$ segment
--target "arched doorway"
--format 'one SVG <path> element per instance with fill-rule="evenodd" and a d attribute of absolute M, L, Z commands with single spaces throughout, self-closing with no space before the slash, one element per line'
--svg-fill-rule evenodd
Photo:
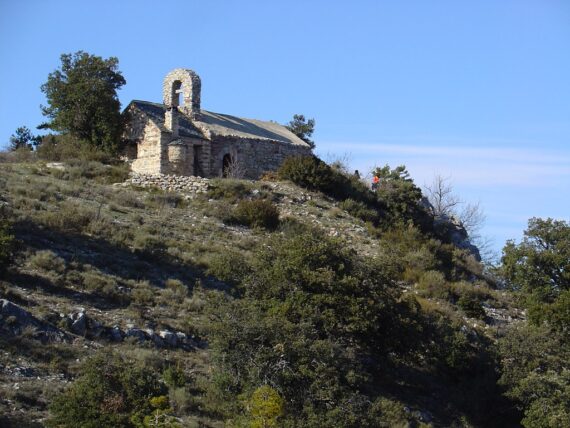
<path fill-rule="evenodd" d="M 233 164 L 233 159 L 231 155 L 226 153 L 223 157 L 222 164 L 222 175 L 225 179 L 230 173 L 231 175 L 231 171 Z"/>

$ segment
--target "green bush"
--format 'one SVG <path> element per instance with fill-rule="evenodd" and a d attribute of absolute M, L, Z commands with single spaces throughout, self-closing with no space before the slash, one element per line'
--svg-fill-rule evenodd
<path fill-rule="evenodd" d="M 180 298 L 184 298 L 187 297 L 188 293 L 188 287 L 181 281 L 177 279 L 173 279 L 171 278 L 167 280 L 166 280 L 165 284 L 166 288 L 172 291 L 174 295 Z"/>
<path fill-rule="evenodd" d="M 165 193 L 151 193 L 147 195 L 144 202 L 145 206 L 149 208 L 155 208 L 159 209 L 170 208 L 181 208 L 185 206 L 185 201 L 181 195 L 173 193 L 163 192 Z"/>
<path fill-rule="evenodd" d="M 132 304 L 139 306 L 146 306 L 154 304 L 154 291 L 152 287 L 148 281 L 141 281 L 136 284 L 136 286 L 132 289 L 131 294 Z"/>
<path fill-rule="evenodd" d="M 451 293 L 444 276 L 441 272 L 432 270 L 422 273 L 422 275 L 418 283 L 418 287 L 426 296 L 431 297 L 439 298 L 448 300 L 451 296 Z"/>
<path fill-rule="evenodd" d="M 382 204 L 385 208 L 389 225 L 396 223 L 406 224 L 411 223 L 421 228 L 424 232 L 433 229 L 433 218 L 427 212 L 421 203 L 422 199 L 422 191 L 415 185 L 404 165 L 392 169 L 387 165 L 381 168 L 376 168 L 372 173 L 380 179 L 375 192 L 378 202 Z"/>
<path fill-rule="evenodd" d="M 419 248 L 407 252 L 404 257 L 406 267 L 404 274 L 404 279 L 410 281 L 418 281 L 424 273 L 435 268 L 437 264 L 437 261 L 434 254 L 430 251 L 428 247 L 424 245 Z"/>
<path fill-rule="evenodd" d="M 267 428 L 280 426 L 278 424 L 278 419 L 284 414 L 284 400 L 275 389 L 268 385 L 263 385 L 255 390 L 253 393 L 248 406 L 251 416 L 251 428 Z"/>
<path fill-rule="evenodd" d="M 398 301 L 398 291 L 378 265 L 360 259 L 340 240 L 329 238 L 314 229 L 300 235 L 284 236 L 276 235 L 255 254 L 250 264 L 251 273 L 244 276 L 240 284 L 241 298 L 232 300 L 226 296 L 211 293 L 207 313 L 212 315 L 211 346 L 217 370 L 211 387 L 224 414 L 232 418 L 245 412 L 238 397 L 242 393 L 248 395 L 262 384 L 269 384 L 277 390 L 287 404 L 287 411 L 283 418 L 291 417 L 287 426 L 329 426 L 335 419 L 342 418 L 337 426 L 375 426 L 369 422 L 371 396 L 360 395 L 359 391 L 373 391 L 384 357 L 410 351 L 414 323 L 410 321 L 411 311 L 408 301 Z M 336 406 L 327 407 L 323 402 L 330 399 L 335 401 Z M 378 364 L 364 366 L 361 361 L 373 361 Z M 343 415 L 344 409 L 350 409 L 350 416 Z"/>
<path fill-rule="evenodd" d="M 499 341 L 498 345 L 501 367 L 501 377 L 499 382 L 506 390 L 506 396 L 514 400 L 519 409 L 525 414 L 521 422 L 523 426 L 528 428 L 541 427 L 553 427 L 569 426 L 570 420 L 570 375 L 567 369 L 567 364 L 570 357 L 570 348 L 566 333 L 561 333 L 556 329 L 544 324 L 537 326 L 518 323 L 512 325 Z"/>
<path fill-rule="evenodd" d="M 244 258 L 243 254 L 231 250 L 227 250 L 220 253 L 216 253 L 210 260 L 207 269 L 207 273 L 228 284 L 237 285 L 243 280 L 250 271 L 248 264 L 244 262 Z"/>
<path fill-rule="evenodd" d="M 36 217 L 39 222 L 50 228 L 66 233 L 82 233 L 87 232 L 91 222 L 95 220 L 96 216 L 96 212 L 90 210 L 84 207 L 79 204 L 68 201 L 65 201 L 59 205 L 59 210 L 37 213 Z"/>
<path fill-rule="evenodd" d="M 356 177 L 347 175 L 341 170 L 332 168 L 320 159 L 314 156 L 299 156 L 286 158 L 277 173 L 281 179 L 291 181 L 299 186 L 312 190 L 319 191 L 327 195 L 340 201 L 351 199 L 372 208 L 380 209 L 381 205 L 377 203 L 377 201 L 373 193 L 369 190 L 367 186 Z"/>
<path fill-rule="evenodd" d="M 108 153 L 96 148 L 87 141 L 78 139 L 67 134 L 60 135 L 50 135 L 43 137 L 41 144 L 38 147 L 36 153 L 39 159 L 50 161 L 74 161 L 78 160 L 83 161 L 111 162 L 115 158 Z"/>
<path fill-rule="evenodd" d="M 368 222 L 375 224 L 379 223 L 380 216 L 378 211 L 369 207 L 369 206 L 364 203 L 360 201 L 356 201 L 352 199 L 346 199 L 339 203 L 339 208 L 343 209 L 353 216 L 362 220 Z"/>
<path fill-rule="evenodd" d="M 29 264 L 33 267 L 41 270 L 47 272 L 55 272 L 59 274 L 64 273 L 66 266 L 64 259 L 56 255 L 53 251 L 49 250 L 42 250 L 37 252 L 29 258 Z"/>
<path fill-rule="evenodd" d="M 153 371 L 111 352 L 106 351 L 100 353 L 86 361 L 81 368 L 80 375 L 65 392 L 55 398 L 50 407 L 51 418 L 47 424 L 52 427 L 83 427 L 87 428 L 106 427 L 136 427 L 143 426 L 144 417 L 152 414 L 153 408 L 149 399 L 167 394 L 166 389 L 159 381 Z"/>
<path fill-rule="evenodd" d="M 210 185 L 208 191 L 208 196 L 213 199 L 225 199 L 232 203 L 234 203 L 248 196 L 251 192 L 251 184 L 243 180 L 226 178 L 224 179 L 214 179 L 210 181 Z"/>
<path fill-rule="evenodd" d="M 270 201 L 263 199 L 257 199 L 253 200 L 241 200 L 233 212 L 233 218 L 234 222 L 251 227 L 259 227 L 271 230 L 275 229 L 279 224 L 279 212 L 277 207 Z"/>
<path fill-rule="evenodd" d="M 289 180 L 298 185 L 307 189 L 320 191 L 327 194 L 334 190 L 334 183 L 335 179 L 333 171 L 326 163 L 314 156 L 299 156 L 297 157 L 290 157 L 285 160 L 279 169 L 278 174 L 281 179 Z"/>
<path fill-rule="evenodd" d="M 100 293 L 104 295 L 108 295 L 113 294 L 117 287 L 117 283 L 116 279 L 110 276 L 100 273 L 93 271 L 82 272 L 82 281 L 84 289 L 93 292 Z"/>
<path fill-rule="evenodd" d="M 14 245 L 14 237 L 11 230 L 11 226 L 7 219 L 3 218 L 3 214 L 0 212 L 0 272 L 6 269 L 11 261 L 13 255 Z"/>
<path fill-rule="evenodd" d="M 462 309 L 468 317 L 483 319 L 485 318 L 486 314 L 482 305 L 474 293 L 464 293 L 458 298 L 457 303 L 458 307 Z"/>
<path fill-rule="evenodd" d="M 148 256 L 160 256 L 165 254 L 167 249 L 166 244 L 163 237 L 157 236 L 150 234 L 143 230 L 138 230 L 135 235 L 132 244 L 133 248 Z"/>
<path fill-rule="evenodd" d="M 176 388 L 177 387 L 181 387 L 185 386 L 186 382 L 186 377 L 183 370 L 178 367 L 172 366 L 168 366 L 163 372 L 163 378 L 165 383 L 170 387 Z"/>

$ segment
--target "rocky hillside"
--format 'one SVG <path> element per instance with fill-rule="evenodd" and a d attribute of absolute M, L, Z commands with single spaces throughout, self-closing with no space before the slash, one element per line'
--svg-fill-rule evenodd
<path fill-rule="evenodd" d="M 138 176 L 127 178 L 124 167 L 88 162 L 50 164 L 35 162 L 0 164 L 0 204 L 15 239 L 12 256 L 0 284 L 0 426 L 70 426 L 68 416 L 74 414 L 68 396 L 66 405 L 55 398 L 75 387 L 74 396 L 93 401 L 104 395 L 99 414 L 125 414 L 125 419 L 107 419 L 118 426 L 149 426 L 148 415 L 161 416 L 166 426 L 335 426 L 392 426 L 515 426 L 519 416 L 501 392 L 494 344 L 508 326 L 526 318 L 507 292 L 498 290 L 475 256 L 432 224 L 386 194 L 377 200 L 358 187 L 354 197 L 340 197 L 336 191 L 318 191 L 312 184 L 300 187 L 275 175 L 259 181 Z M 124 364 L 154 378 L 153 391 L 140 406 L 129 390 L 92 392 L 82 380 L 97 375 L 90 358 L 118 357 L 101 365 Z M 329 352 L 332 359 L 316 357 Z"/>

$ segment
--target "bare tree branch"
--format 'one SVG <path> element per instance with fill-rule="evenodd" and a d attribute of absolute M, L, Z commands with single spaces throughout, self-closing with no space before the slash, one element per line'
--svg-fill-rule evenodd
<path fill-rule="evenodd" d="M 435 175 L 431 184 L 425 186 L 425 191 L 429 201 L 432 205 L 434 210 L 434 215 L 439 218 L 457 216 L 456 209 L 462 202 L 454 193 L 450 177 L 444 177 L 440 175 Z"/>

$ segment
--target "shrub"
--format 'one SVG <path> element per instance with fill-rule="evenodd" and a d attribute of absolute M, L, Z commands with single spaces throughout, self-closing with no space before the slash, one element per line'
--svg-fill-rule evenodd
<path fill-rule="evenodd" d="M 375 196 L 365 184 L 356 176 L 346 174 L 342 168 L 333 168 L 315 156 L 299 156 L 286 158 L 277 173 L 281 179 L 289 180 L 298 185 L 307 189 L 319 191 L 337 200 L 342 201 L 350 199 L 359 204 L 359 206 L 347 201 L 348 206 L 353 207 L 358 214 L 363 216 L 364 222 L 373 217 L 375 222 L 378 218 L 372 212 L 378 213 L 382 208 L 382 204 L 378 202 Z M 373 211 L 366 211 L 362 209 L 365 205 Z"/>
<path fill-rule="evenodd" d="M 154 302 L 154 291 L 151 285 L 146 281 L 142 281 L 137 283 L 135 288 L 131 292 L 132 303 L 136 305 L 141 306 L 152 305 Z"/>
<path fill-rule="evenodd" d="M 36 152 L 39 159 L 50 161 L 72 161 L 77 160 L 86 161 L 109 162 L 114 159 L 110 154 L 100 150 L 85 141 L 78 139 L 67 134 L 61 135 L 49 135 L 44 137 Z"/>
<path fill-rule="evenodd" d="M 177 412 L 188 413 L 194 404 L 194 400 L 193 397 L 185 387 L 180 387 L 176 388 L 174 387 L 169 388 L 170 401 Z"/>
<path fill-rule="evenodd" d="M 160 383 L 153 370 L 127 360 L 119 355 L 106 351 L 100 353 L 86 361 L 81 368 L 80 376 L 65 392 L 55 398 L 50 407 L 51 415 L 48 425 L 54 427 L 96 427 L 100 426 L 111 427 L 129 427 L 142 426 L 144 417 L 152 413 L 153 409 L 149 399 L 153 397 L 161 396 L 166 393 L 166 388 Z"/>
<path fill-rule="evenodd" d="M 165 283 L 166 288 L 172 291 L 175 296 L 182 298 L 186 297 L 188 294 L 188 290 L 187 286 L 182 283 L 182 281 L 175 279 L 169 278 Z"/>
<path fill-rule="evenodd" d="M 113 165 L 104 164 L 98 161 L 76 160 L 69 160 L 68 164 L 64 170 L 52 170 L 51 173 L 58 179 L 74 181 L 85 179 L 92 180 L 99 183 L 107 184 L 125 181 L 128 177 L 130 168 L 128 164 L 124 163 Z"/>
<path fill-rule="evenodd" d="M 80 205 L 69 201 L 64 201 L 60 206 L 58 211 L 53 211 L 38 213 L 37 215 L 38 221 L 42 223 L 46 226 L 62 232 L 66 232 L 81 233 L 86 231 L 91 223 L 96 217 L 95 213 L 86 209 Z"/>
<path fill-rule="evenodd" d="M 343 418 L 337 426 L 374 426 L 365 424 L 373 395 L 363 396 L 357 391 L 372 391 L 376 381 L 375 377 L 383 359 L 410 350 L 413 324 L 410 320 L 410 306 L 408 301 L 398 301 L 398 291 L 378 265 L 360 259 L 340 240 L 329 238 L 314 229 L 301 235 L 287 236 L 276 235 L 254 255 L 250 264 L 251 273 L 241 281 L 241 298 L 235 299 L 216 293 L 210 293 L 208 312 L 213 320 L 209 336 L 213 357 L 217 367 L 212 387 L 228 407 L 227 414 L 233 416 L 240 412 L 238 394 L 247 394 L 264 384 L 272 385 L 287 404 L 287 409 L 296 419 L 289 425 L 308 426 L 330 426 L 335 418 Z M 331 396 L 338 405 L 331 409 L 321 404 Z M 350 409 L 350 418 L 338 412 L 346 407 Z M 362 361 L 375 361 L 374 367 Z"/>
<path fill-rule="evenodd" d="M 258 199 L 254 200 L 241 200 L 233 212 L 233 219 L 236 223 L 252 227 L 259 227 L 271 230 L 275 229 L 279 224 L 279 212 L 276 206 L 270 201 L 263 199 Z"/>
<path fill-rule="evenodd" d="M 29 263 L 31 266 L 46 272 L 55 272 L 59 274 L 64 273 L 65 269 L 65 263 L 64 259 L 56 255 L 53 251 L 49 250 L 42 250 L 37 252 L 29 258 Z"/>
<path fill-rule="evenodd" d="M 378 418 L 381 422 L 380 427 L 406 427 L 410 426 L 410 414 L 402 403 L 385 398 L 378 398 L 373 404 L 373 411 L 378 414 Z"/>
<path fill-rule="evenodd" d="M 346 211 L 353 216 L 362 220 L 366 222 L 370 222 L 376 224 L 379 222 L 380 216 L 378 211 L 369 207 L 364 203 L 360 201 L 356 201 L 352 199 L 346 199 L 339 204 L 340 208 Z"/>
<path fill-rule="evenodd" d="M 451 296 L 450 290 L 446 283 L 445 278 L 442 273 L 438 271 L 431 270 L 424 273 L 421 277 L 418 284 L 419 289 L 423 291 L 427 296 L 432 297 L 444 299 L 448 300 Z"/>
<path fill-rule="evenodd" d="M 178 194 L 172 193 L 149 193 L 145 199 L 145 206 L 149 208 L 155 208 L 159 209 L 170 208 L 180 208 L 184 206 L 184 200 L 182 196 Z"/>
<path fill-rule="evenodd" d="M 436 259 L 434 255 L 425 245 L 417 249 L 410 251 L 403 257 L 406 265 L 406 270 L 404 276 L 405 279 L 409 281 L 416 281 L 421 277 L 423 273 L 431 269 L 434 269 L 436 265 Z"/>
<path fill-rule="evenodd" d="M 555 427 L 568 426 L 570 419 L 570 374 L 567 369 L 567 363 L 570 357 L 570 348 L 567 337 L 567 333 L 561 333 L 545 323 L 538 326 L 516 323 L 511 325 L 506 333 L 498 342 L 498 348 L 501 361 L 501 377 L 498 383 L 506 388 L 506 395 L 517 402 L 519 408 L 525 413 L 522 422 L 523 427 Z"/>
<path fill-rule="evenodd" d="M 216 253 L 209 262 L 207 273 L 229 284 L 236 285 L 240 283 L 250 271 L 246 262 L 245 264 L 243 254 L 229 250 L 220 253 Z"/>
<path fill-rule="evenodd" d="M 462 309 L 468 317 L 483 319 L 485 318 L 486 314 L 481 303 L 475 294 L 470 292 L 466 292 L 460 296 L 457 302 L 458 307 Z"/>
<path fill-rule="evenodd" d="M 247 196 L 251 193 L 251 186 L 247 181 L 234 179 L 215 179 L 210 181 L 210 185 L 208 191 L 208 197 L 215 199 L 225 199 L 233 203 Z"/>
<path fill-rule="evenodd" d="M 433 220 L 422 205 L 422 192 L 414 183 L 404 165 L 392 169 L 387 165 L 381 168 L 376 168 L 372 173 L 380 179 L 375 191 L 378 201 L 385 207 L 387 216 L 390 221 L 388 224 L 398 223 L 407 224 L 411 222 L 425 231 L 433 228 Z"/>
<path fill-rule="evenodd" d="M 133 248 L 149 256 L 159 256 L 165 253 L 167 248 L 165 243 L 162 237 L 157 237 L 150 234 L 142 230 L 139 230 L 134 237 L 133 242 Z"/>
<path fill-rule="evenodd" d="M 101 274 L 93 271 L 89 271 L 82 273 L 82 280 L 84 288 L 89 291 L 94 292 L 105 294 L 111 294 L 116 289 L 117 283 L 115 279 L 106 275 Z"/>
<path fill-rule="evenodd" d="M 164 381 L 168 386 L 176 388 L 177 387 L 183 387 L 186 383 L 186 378 L 183 370 L 178 367 L 170 366 L 163 371 L 163 377 Z"/>
<path fill-rule="evenodd" d="M 278 418 L 284 414 L 284 400 L 275 389 L 268 385 L 263 385 L 255 390 L 253 393 L 249 403 L 249 407 L 252 419 L 251 424 L 252 428 L 263 428 L 278 427 Z"/>
<path fill-rule="evenodd" d="M 302 187 L 312 190 L 316 190 L 328 194 L 334 191 L 334 183 L 335 179 L 333 171 L 326 163 L 314 156 L 299 156 L 297 157 L 290 157 L 286 159 L 278 170 L 278 174 L 281 179 L 289 180 Z"/>
<path fill-rule="evenodd" d="M 11 227 L 7 219 L 3 218 L 3 214 L 0 212 L 0 273 L 9 265 L 13 255 L 14 243 L 14 237 L 11 231 Z"/>

